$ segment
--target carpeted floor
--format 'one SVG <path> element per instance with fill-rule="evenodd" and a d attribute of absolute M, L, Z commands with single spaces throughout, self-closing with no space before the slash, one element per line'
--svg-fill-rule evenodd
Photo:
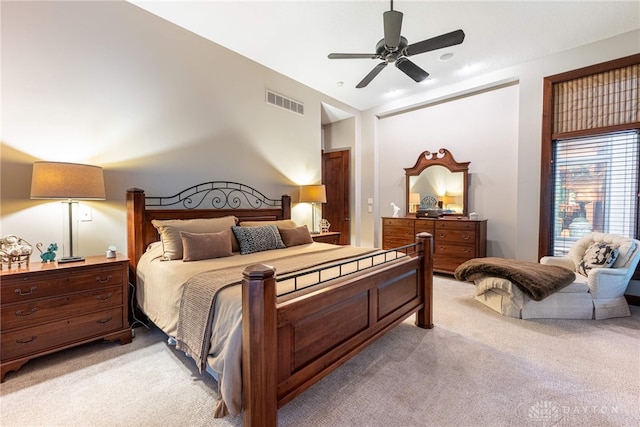
<path fill-rule="evenodd" d="M 640 307 L 632 307 L 632 317 L 599 321 L 587 320 L 546 320 L 526 321 L 503 317 L 473 300 L 474 290 L 472 285 L 438 277 L 435 282 L 434 315 L 435 328 L 427 331 L 413 326 L 413 316 L 279 411 L 279 425 L 284 426 L 640 426 Z M 242 417 L 212 419 L 215 382 L 207 376 L 200 375 L 192 361 L 166 344 L 166 337 L 156 329 L 137 328 L 134 342 L 125 346 L 99 342 L 32 360 L 17 372 L 9 373 L 0 388 L 0 425 L 8 426 L 237 426 L 242 424 Z"/>

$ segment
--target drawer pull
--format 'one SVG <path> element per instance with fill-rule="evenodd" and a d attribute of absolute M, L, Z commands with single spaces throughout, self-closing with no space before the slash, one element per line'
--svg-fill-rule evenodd
<path fill-rule="evenodd" d="M 34 307 L 35 308 L 31 308 L 30 311 L 24 312 L 22 310 L 16 311 L 15 315 L 17 316 L 24 317 L 31 315 L 38 311 L 38 309 Z"/>
<path fill-rule="evenodd" d="M 16 294 L 24 296 L 32 294 L 36 289 L 37 291 L 37 286 L 31 286 L 30 290 L 27 292 L 23 292 L 22 289 L 15 289 L 15 292 Z"/>
<path fill-rule="evenodd" d="M 96 323 L 105 324 L 111 321 L 114 318 L 111 316 L 108 317 L 103 319 L 100 319 L 96 320 Z"/>
<path fill-rule="evenodd" d="M 107 301 L 112 298 L 112 293 L 109 293 L 105 295 L 98 295 L 94 298 L 97 300 L 102 302 Z"/>
<path fill-rule="evenodd" d="M 27 344 L 31 342 L 32 342 L 37 339 L 37 336 L 31 336 L 30 338 L 20 339 L 16 339 L 16 343 L 21 344 Z"/>
<path fill-rule="evenodd" d="M 100 276 L 96 277 L 96 281 L 100 283 L 106 283 L 110 281 L 112 277 L 112 275 L 108 275 L 107 277 L 103 279 Z"/>

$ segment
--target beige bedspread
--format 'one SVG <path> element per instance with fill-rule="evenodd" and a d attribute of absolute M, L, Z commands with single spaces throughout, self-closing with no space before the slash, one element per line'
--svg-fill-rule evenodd
<path fill-rule="evenodd" d="M 241 306 L 241 286 L 228 286 L 241 281 L 243 271 L 247 266 L 258 263 L 274 266 L 279 275 L 310 268 L 321 263 L 371 253 L 372 249 L 314 243 L 273 251 L 268 251 L 247 255 L 236 255 L 226 258 L 186 263 L 181 261 L 160 261 L 161 249 L 153 248 L 141 259 L 138 268 L 138 303 L 153 322 L 171 336 L 176 337 L 183 328 L 178 326 L 182 293 L 190 278 L 195 277 L 201 290 L 208 288 L 202 284 L 215 277 L 212 287 L 219 289 L 215 296 L 208 295 L 204 298 L 214 301 L 211 313 L 197 314 L 189 322 L 200 322 L 199 329 L 208 328 L 203 319 L 209 317 L 213 319 L 210 339 L 204 338 L 209 343 L 190 341 L 187 351 L 197 360 L 206 357 L 207 370 L 213 372 L 218 381 L 220 398 L 214 411 L 214 417 L 239 414 L 242 409 L 241 349 L 242 345 Z M 282 282 L 277 287 L 290 288 L 291 282 Z M 185 312 L 194 311 L 193 307 L 185 307 Z M 209 350 L 199 351 L 194 349 L 207 347 Z M 329 275 L 338 275 L 335 271 Z"/>
<path fill-rule="evenodd" d="M 170 336 L 175 337 L 177 332 L 178 315 L 184 284 L 189 278 L 201 272 L 232 267 L 237 267 L 241 273 L 243 266 L 259 263 L 264 263 L 275 258 L 273 251 L 267 251 L 246 255 L 235 254 L 230 257 L 205 260 L 194 262 L 185 262 L 181 260 L 161 261 L 162 249 L 161 244 L 155 243 L 141 258 L 137 267 L 137 284 L 136 291 L 137 303 L 153 323 Z M 277 250 L 277 257 L 289 257 L 297 254 L 314 253 L 334 249 L 335 245 L 313 242 L 315 243 Z M 228 294 L 234 294 L 228 289 L 223 289 L 217 298 L 224 300 Z"/>

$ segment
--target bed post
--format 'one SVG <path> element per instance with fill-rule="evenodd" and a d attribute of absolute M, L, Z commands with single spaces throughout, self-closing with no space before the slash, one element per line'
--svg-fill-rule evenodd
<path fill-rule="evenodd" d="M 291 219 L 291 196 L 284 194 L 286 195 L 282 195 L 281 201 L 282 205 L 282 210 L 283 218 L 281 219 Z"/>
<path fill-rule="evenodd" d="M 243 390 L 243 426 L 277 427 L 277 367 L 277 328 L 276 289 L 275 270 L 268 266 L 259 264 L 247 267 L 243 272 L 242 291 L 242 340 Z"/>
<path fill-rule="evenodd" d="M 145 204 L 145 194 L 143 189 L 136 188 L 127 189 L 126 198 L 127 226 L 127 255 L 129 259 L 129 282 L 135 285 L 136 281 L 136 277 L 135 272 L 138 260 L 141 257 L 145 250 L 143 238 L 143 224 Z"/>
<path fill-rule="evenodd" d="M 421 267 L 422 283 L 422 289 L 424 305 L 416 314 L 416 326 L 429 329 L 433 327 L 433 262 L 432 258 L 433 252 L 433 238 L 431 234 L 423 232 L 416 235 L 416 242 L 420 244 L 420 250 L 423 262 Z"/>

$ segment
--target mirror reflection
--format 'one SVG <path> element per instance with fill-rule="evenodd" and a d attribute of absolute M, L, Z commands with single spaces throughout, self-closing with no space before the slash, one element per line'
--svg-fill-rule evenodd
<path fill-rule="evenodd" d="M 412 168 L 405 168 L 406 174 L 406 212 L 411 215 L 423 216 L 426 211 L 432 216 L 451 215 L 467 216 L 468 162 L 458 163 L 447 149 L 441 148 L 436 154 L 426 151 L 420 154 L 416 163 Z"/>
<path fill-rule="evenodd" d="M 452 172 L 444 166 L 435 165 L 425 169 L 419 176 L 410 176 L 409 182 L 410 194 L 410 203 L 409 212 L 417 212 L 418 210 L 437 209 L 441 209 L 443 214 L 463 214 L 463 190 L 464 181 L 462 172 Z"/>

